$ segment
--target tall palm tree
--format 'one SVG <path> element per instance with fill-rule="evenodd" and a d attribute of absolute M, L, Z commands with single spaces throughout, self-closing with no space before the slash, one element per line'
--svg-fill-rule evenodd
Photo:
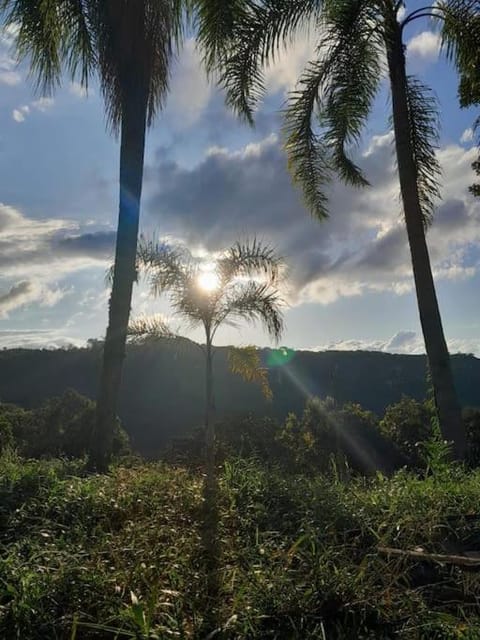
<path fill-rule="evenodd" d="M 65 68 L 87 85 L 92 74 L 97 73 L 104 99 L 108 125 L 116 135 L 120 132 L 120 179 L 118 224 L 113 279 L 97 404 L 97 412 L 93 460 L 99 471 L 106 468 L 111 448 L 131 302 L 132 288 L 136 273 L 135 266 L 143 172 L 146 128 L 151 124 L 167 93 L 171 61 L 181 37 L 184 21 L 182 0 L 1 0 L 5 23 L 19 25 L 16 47 L 20 58 L 27 58 L 39 86 L 45 91 L 50 91 L 58 84 Z"/>
<path fill-rule="evenodd" d="M 417 78 L 407 75 L 404 38 L 406 27 L 414 22 L 433 19 L 441 25 L 443 49 L 461 74 L 479 66 L 480 56 L 479 1 L 475 0 L 442 0 L 423 3 L 394 0 L 237 0 L 227 7 L 221 0 L 196 0 L 200 42 L 205 46 L 208 68 L 218 70 L 227 95 L 227 103 L 247 122 L 253 123 L 255 109 L 264 92 L 263 68 L 272 62 L 281 48 L 287 48 L 298 29 L 309 28 L 317 35 L 316 55 L 307 65 L 288 101 L 285 114 L 286 149 L 293 180 L 302 187 L 306 204 L 316 217 L 323 220 L 328 214 L 328 203 L 324 188 L 333 175 L 354 186 L 365 187 L 369 182 L 350 155 L 351 147 L 358 143 L 380 86 L 385 65 L 389 76 L 397 163 L 406 226 L 410 249 L 420 318 L 443 436 L 453 443 L 455 457 L 463 458 L 465 450 L 465 436 L 435 290 L 426 240 L 426 229 L 432 218 L 438 187 L 439 167 L 435 154 L 438 132 L 438 116 L 434 97 Z"/>
<path fill-rule="evenodd" d="M 213 363 L 213 342 L 218 329 L 225 324 L 234 324 L 240 320 L 261 323 L 272 338 L 278 340 L 283 330 L 280 293 L 277 287 L 282 270 L 283 261 L 272 248 L 257 241 L 234 244 L 209 264 L 195 259 L 187 249 L 176 247 L 142 238 L 138 248 L 138 261 L 140 269 L 148 274 L 152 294 L 157 297 L 165 293 L 174 313 L 186 320 L 191 328 L 202 327 L 205 333 L 205 440 L 207 489 L 212 489 L 215 482 L 214 452 L 215 448 L 215 409 Z M 141 319 L 131 323 L 130 333 L 137 336 L 151 333 L 169 334 L 164 324 Z"/>

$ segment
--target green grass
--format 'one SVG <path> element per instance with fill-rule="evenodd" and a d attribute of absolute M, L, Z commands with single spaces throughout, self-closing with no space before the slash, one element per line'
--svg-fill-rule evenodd
<path fill-rule="evenodd" d="M 221 556 L 218 561 L 220 592 L 214 610 L 221 631 L 212 638 L 334 639 L 339 638 L 480 639 L 480 573 L 452 567 L 382 557 L 376 550 L 379 545 L 408 549 L 421 546 L 428 552 L 450 553 L 480 546 L 480 522 L 473 517 L 480 507 L 480 473 L 443 469 L 422 480 L 402 472 L 390 479 L 354 480 L 344 483 L 322 476 L 309 478 L 268 469 L 253 460 L 231 460 L 221 470 L 219 499 Z M 201 543 L 202 501 L 202 476 L 184 469 L 158 464 L 114 468 L 109 476 L 88 476 L 82 462 L 46 461 L 22 461 L 12 454 L 0 457 L 0 638 L 25 640 L 103 638 L 206 638 L 205 621 L 207 616 L 206 579 Z"/>

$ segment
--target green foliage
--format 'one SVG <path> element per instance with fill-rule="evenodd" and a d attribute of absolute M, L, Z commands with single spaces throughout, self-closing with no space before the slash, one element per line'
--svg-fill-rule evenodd
<path fill-rule="evenodd" d="M 455 467 L 419 478 L 402 471 L 389 479 L 381 475 L 369 480 L 354 478 L 345 483 L 320 475 L 287 474 L 249 458 L 227 460 L 219 477 L 219 510 L 222 553 L 218 558 L 221 589 L 216 612 L 224 640 L 243 638 L 310 640 L 325 637 L 329 639 L 474 640 L 480 632 L 480 617 L 477 604 L 480 593 L 480 575 L 455 566 L 387 557 L 377 547 L 422 548 L 427 552 L 456 554 L 474 549 L 480 533 L 477 513 L 480 496 L 480 474 Z M 200 552 L 202 475 L 160 464 L 113 469 L 110 476 L 86 475 L 83 462 L 25 461 L 8 452 L 0 458 L 0 637 L 26 640 L 118 638 L 200 638 L 205 610 L 205 569 Z"/>
<path fill-rule="evenodd" d="M 367 473 L 378 470 L 389 471 L 399 462 L 397 453 L 380 434 L 376 417 L 356 404 L 348 404 L 339 407 L 330 399 L 323 401 L 315 397 L 307 401 L 303 414 L 299 417 L 293 414 L 288 416 L 278 438 L 291 454 L 298 468 L 327 471 L 334 460 L 335 465 L 346 465 L 351 469 Z"/>
<path fill-rule="evenodd" d="M 95 420 L 95 403 L 72 390 L 68 390 L 60 397 L 47 400 L 40 408 L 28 411 L 10 404 L 0 404 L 0 443 L 1 449 L 13 447 L 26 457 L 62 456 L 82 458 L 88 452 Z M 121 455 L 129 452 L 128 436 L 118 423 L 114 440 L 114 455 Z"/>
<path fill-rule="evenodd" d="M 379 425 L 383 434 L 396 444 L 406 457 L 410 464 L 417 465 L 420 461 L 418 444 L 429 439 L 432 435 L 431 423 L 432 413 L 430 406 L 426 404 L 405 396 L 399 402 L 387 407 L 385 414 Z"/>

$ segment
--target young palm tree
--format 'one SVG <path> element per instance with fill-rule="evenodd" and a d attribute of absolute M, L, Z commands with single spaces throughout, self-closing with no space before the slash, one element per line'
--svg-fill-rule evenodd
<path fill-rule="evenodd" d="M 133 287 L 142 184 L 146 128 L 151 124 L 167 93 L 171 60 L 182 35 L 183 19 L 183 0 L 1 0 L 0 6 L 7 24 L 14 24 L 19 27 L 16 46 L 19 57 L 28 59 L 33 73 L 42 91 L 50 91 L 60 82 L 62 73 L 66 68 L 75 77 L 79 75 L 85 86 L 94 72 L 98 75 L 105 103 L 108 124 L 116 135 L 120 132 L 120 178 L 118 226 L 112 287 L 100 382 L 97 400 L 97 414 L 93 461 L 100 471 L 106 468 L 111 448 Z"/>
<path fill-rule="evenodd" d="M 301 185 L 307 206 L 320 220 L 328 216 L 325 186 L 334 173 L 346 183 L 361 187 L 368 185 L 367 179 L 350 155 L 350 148 L 359 141 L 381 83 L 386 60 L 392 101 L 392 118 L 399 178 L 420 317 L 436 401 L 444 437 L 453 442 L 455 455 L 462 459 L 465 449 L 465 437 L 436 295 L 425 235 L 439 191 L 438 185 L 439 167 L 435 154 L 438 132 L 438 120 L 435 100 L 427 88 L 413 76 L 407 75 L 404 38 L 406 26 L 416 21 L 433 19 L 441 24 L 443 48 L 462 76 L 479 68 L 480 54 L 479 0 L 443 0 L 419 3 L 399 0 L 237 0 L 227 9 L 221 0 L 197 0 L 200 40 L 207 52 L 206 61 L 210 69 L 217 68 L 226 91 L 228 104 L 249 123 L 253 122 L 255 108 L 264 91 L 263 68 L 272 62 L 280 49 L 289 45 L 295 32 L 301 28 L 312 28 L 317 35 L 316 57 L 309 62 L 288 102 L 285 114 L 286 149 L 294 181 Z"/>
<path fill-rule="evenodd" d="M 156 296 L 166 294 L 174 313 L 186 320 L 191 328 L 201 326 L 205 333 L 206 396 L 205 413 L 205 431 L 207 488 L 213 489 L 215 481 L 214 450 L 215 434 L 215 410 L 213 364 L 213 342 L 219 327 L 226 323 L 231 325 L 241 320 L 261 322 L 271 337 L 278 341 L 283 329 L 282 303 L 277 285 L 282 272 L 283 262 L 270 247 L 256 241 L 244 244 L 236 243 L 220 255 L 214 263 L 206 264 L 195 258 L 185 248 L 177 248 L 150 240 L 141 239 L 138 250 L 139 268 L 148 274 L 152 294 Z M 158 325 L 150 320 L 138 320 L 131 324 L 130 333 L 135 336 L 155 333 L 163 335 L 171 335 L 163 322 Z"/>

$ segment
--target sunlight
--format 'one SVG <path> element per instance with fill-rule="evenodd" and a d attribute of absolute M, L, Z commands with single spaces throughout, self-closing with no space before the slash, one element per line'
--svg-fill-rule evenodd
<path fill-rule="evenodd" d="M 199 287 L 206 293 L 210 293 L 218 289 L 220 283 L 218 275 L 215 270 L 215 263 L 208 263 L 200 267 L 200 272 L 197 279 Z"/>

